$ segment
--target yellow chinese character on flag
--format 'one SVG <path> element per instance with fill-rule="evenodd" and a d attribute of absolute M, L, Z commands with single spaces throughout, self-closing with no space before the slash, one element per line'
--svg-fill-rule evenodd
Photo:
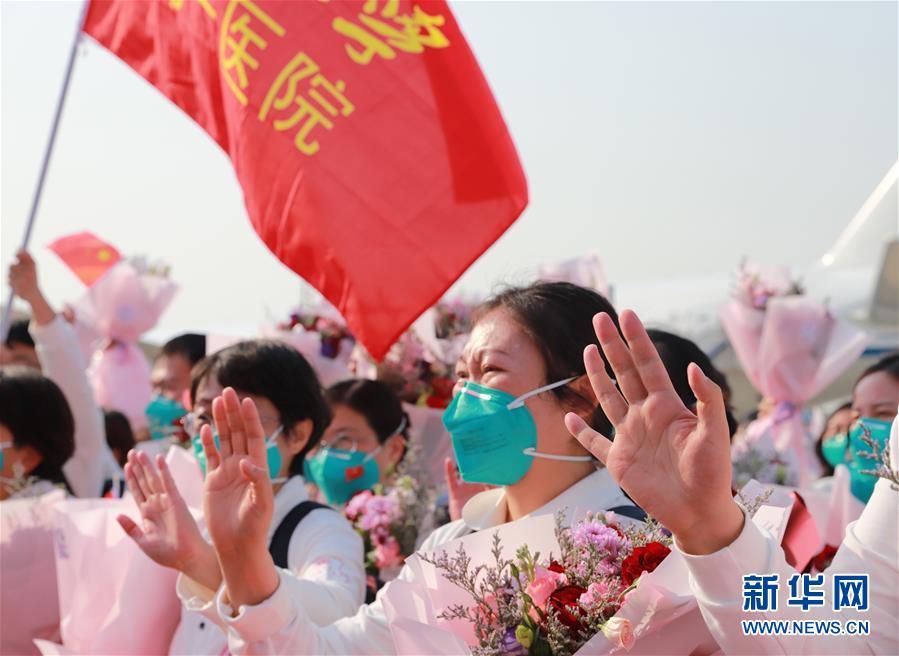
<path fill-rule="evenodd" d="M 215 20 L 217 15 L 216 11 L 209 0 L 196 0 L 206 14 L 208 15 L 210 19 Z M 185 0 L 169 0 L 169 7 L 175 11 L 179 11 L 184 7 Z"/>
<path fill-rule="evenodd" d="M 258 70 L 260 61 L 251 53 L 252 46 L 264 51 L 269 43 L 260 35 L 261 27 L 254 27 L 251 22 L 255 19 L 277 37 L 283 37 L 287 31 L 251 0 L 230 0 L 225 10 L 221 24 L 219 44 L 219 57 L 223 72 L 223 77 L 241 104 L 246 105 L 248 101 L 245 91 L 249 84 L 247 69 Z"/>
<path fill-rule="evenodd" d="M 415 4 L 411 14 L 399 14 L 399 0 L 386 0 L 379 19 L 377 15 L 378 0 L 366 0 L 362 13 L 358 14 L 358 19 L 364 27 L 337 16 L 332 23 L 333 29 L 340 34 L 358 43 L 364 49 L 358 49 L 349 43 L 345 44 L 346 52 L 353 61 L 359 64 L 368 64 L 376 55 L 386 59 L 394 59 L 396 55 L 395 49 L 408 53 L 421 54 L 425 48 L 445 48 L 449 46 L 449 41 L 439 28 L 445 24 L 445 18 L 441 15 L 431 16 Z"/>
<path fill-rule="evenodd" d="M 301 124 L 294 139 L 297 149 L 307 155 L 314 155 L 320 148 L 318 141 L 309 139 L 311 132 L 318 124 L 330 131 L 334 124 L 331 118 L 350 115 L 354 111 L 354 107 L 344 94 L 346 86 L 342 80 L 332 83 L 320 73 L 320 67 L 302 51 L 280 72 L 266 96 L 258 114 L 260 121 L 265 121 L 272 108 L 284 113 L 284 117 L 273 119 L 273 125 L 277 131 L 287 131 Z M 306 88 L 308 99 L 299 89 L 301 81 Z"/>

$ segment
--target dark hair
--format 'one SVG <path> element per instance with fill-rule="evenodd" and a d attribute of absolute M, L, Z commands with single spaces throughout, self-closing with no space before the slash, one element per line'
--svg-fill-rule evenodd
<path fill-rule="evenodd" d="M 673 384 L 675 391 L 686 406 L 693 410 L 697 401 L 688 381 L 687 370 L 690 363 L 695 363 L 705 375 L 721 388 L 726 403 L 726 415 L 730 436 L 733 437 L 738 427 L 738 423 L 733 415 L 729 406 L 731 390 L 725 375 L 715 367 L 708 355 L 694 342 L 678 335 L 660 329 L 649 329 L 647 332 L 659 355 Z"/>
<path fill-rule="evenodd" d="M 127 454 L 135 445 L 135 440 L 130 423 L 126 416 L 121 412 L 114 410 L 104 410 L 104 421 L 107 445 L 114 451 L 117 450 L 119 455 L 118 460 L 120 465 L 124 467 L 127 460 Z"/>
<path fill-rule="evenodd" d="M 42 456 L 41 463 L 29 474 L 41 479 L 63 484 L 69 487 L 63 472 L 63 466 L 73 455 L 75 448 L 74 436 L 75 424 L 68 402 L 59 387 L 51 380 L 29 367 L 13 366 L 0 368 L 0 422 L 11 432 L 15 447 L 31 446 Z"/>
<path fill-rule="evenodd" d="M 35 343 L 29 331 L 29 319 L 21 319 L 13 322 L 10 326 L 5 342 L 6 347 L 11 347 L 16 344 L 24 345 L 33 348 L 35 347 Z"/>
<path fill-rule="evenodd" d="M 885 356 L 862 372 L 856 382 L 856 386 L 863 379 L 873 374 L 883 372 L 887 374 L 895 380 L 899 382 L 899 352 L 895 352 Z"/>
<path fill-rule="evenodd" d="M 827 429 L 827 425 L 837 413 L 852 409 L 852 405 L 851 401 L 847 401 L 832 411 L 825 420 L 823 429 L 816 442 L 815 447 L 815 452 L 824 470 L 823 476 L 831 476 L 834 472 L 834 467 L 824 458 L 823 451 L 823 445 L 824 435 Z"/>
<path fill-rule="evenodd" d="M 490 311 L 500 308 L 508 312 L 531 338 L 539 350 L 546 366 L 546 384 L 586 373 L 583 360 L 583 351 L 588 344 L 598 344 L 592 323 L 593 315 L 602 312 L 607 313 L 619 329 L 617 314 L 610 302 L 596 291 L 565 282 L 538 282 L 522 287 L 511 287 L 503 290 L 481 304 L 474 313 L 474 324 Z M 587 399 L 566 385 L 550 391 L 562 402 L 577 405 L 588 405 L 594 408 L 590 423 L 593 428 L 609 436 L 612 426 L 593 398 Z M 612 373 L 607 363 L 607 370 Z"/>
<path fill-rule="evenodd" d="M 366 379 L 348 379 L 335 384 L 326 390 L 325 397 L 330 405 L 344 405 L 361 414 L 377 435 L 379 442 L 383 444 L 387 439 L 398 432 L 408 439 L 409 417 L 402 407 L 400 399 L 390 387 L 382 382 Z"/>
<path fill-rule="evenodd" d="M 190 362 L 192 366 L 196 364 L 203 359 L 206 353 L 206 336 L 201 334 L 187 333 L 176 336 L 171 339 L 162 346 L 160 353 L 167 356 L 178 355 L 182 356 Z"/>
<path fill-rule="evenodd" d="M 191 399 L 195 403 L 199 385 L 203 379 L 213 375 L 222 387 L 231 387 L 240 392 L 266 398 L 274 405 L 278 412 L 280 422 L 287 432 L 298 422 L 308 419 L 313 421 L 313 429 L 307 444 L 291 461 L 289 471 L 291 475 L 302 474 L 303 462 L 308 451 L 318 444 L 324 431 L 331 419 L 331 413 L 314 370 L 302 354 L 293 348 L 280 342 L 260 339 L 241 342 L 206 357 L 195 366 L 192 372 Z"/>

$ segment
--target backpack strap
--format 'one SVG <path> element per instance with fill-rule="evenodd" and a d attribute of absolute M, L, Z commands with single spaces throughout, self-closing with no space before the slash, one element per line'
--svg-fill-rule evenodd
<path fill-rule="evenodd" d="M 276 566 L 285 570 L 288 566 L 288 552 L 290 540 L 297 527 L 308 514 L 317 509 L 323 509 L 334 510 L 329 505 L 307 500 L 296 505 L 285 517 L 277 527 L 270 542 L 269 551 Z"/>
<path fill-rule="evenodd" d="M 612 512 L 644 523 L 648 515 L 643 509 L 637 506 L 623 505 L 607 509 L 608 512 Z"/>

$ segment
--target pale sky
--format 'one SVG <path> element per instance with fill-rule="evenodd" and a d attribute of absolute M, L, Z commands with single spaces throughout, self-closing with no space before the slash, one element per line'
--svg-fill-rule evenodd
<path fill-rule="evenodd" d="M 535 265 L 597 250 L 613 283 L 624 283 L 731 271 L 745 255 L 761 263 L 804 266 L 823 254 L 897 157 L 897 4 L 893 2 L 751 2 L 659 3 L 513 2 L 456 2 L 450 4 L 493 89 L 522 157 L 532 201 L 522 217 L 461 279 L 460 289 L 483 292 L 499 281 L 525 281 Z M 43 247 L 58 236 L 89 229 L 125 252 L 166 260 L 182 289 L 162 319 L 159 334 L 253 322 L 285 314 L 299 300 L 299 280 L 267 251 L 251 228 L 229 160 L 195 124 L 128 67 L 86 38 L 80 52 L 32 243 L 48 298 L 56 304 L 79 297 L 82 285 Z M 2 30 L 2 222 L 0 258 L 4 274 L 20 240 L 78 12 L 78 3 L 0 1 Z"/>

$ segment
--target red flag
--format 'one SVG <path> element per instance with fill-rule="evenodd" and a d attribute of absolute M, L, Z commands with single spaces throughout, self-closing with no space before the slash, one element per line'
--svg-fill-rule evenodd
<path fill-rule="evenodd" d="M 266 245 L 284 263 L 307 280 L 340 310 L 355 335 L 378 360 L 416 317 L 434 302 L 517 218 L 527 203 L 526 183 L 514 146 L 487 84 L 445 0 L 283 0 L 92 0 L 83 29 L 142 75 L 198 122 L 231 157 L 253 226 Z"/>
<path fill-rule="evenodd" d="M 89 287 L 121 259 L 121 255 L 115 247 L 103 241 L 89 232 L 81 232 L 60 238 L 50 243 L 47 247 L 56 254 L 85 285 Z"/>

